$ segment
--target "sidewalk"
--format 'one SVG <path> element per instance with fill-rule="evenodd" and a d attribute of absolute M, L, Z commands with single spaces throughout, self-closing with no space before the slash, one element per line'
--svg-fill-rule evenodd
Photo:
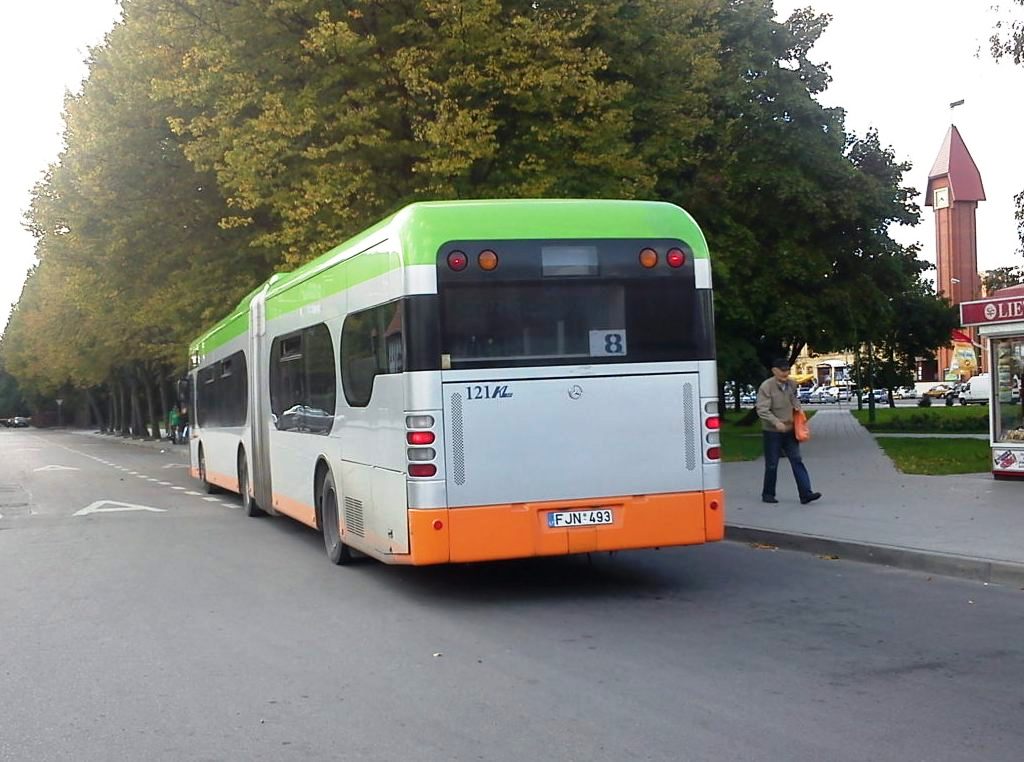
<path fill-rule="evenodd" d="M 779 463 L 778 504 L 771 505 L 760 502 L 764 460 L 723 464 L 723 479 L 727 497 L 727 536 L 731 539 L 760 542 L 859 560 L 877 562 L 941 574 L 1024 585 L 1024 482 L 995 481 L 989 473 L 951 476 L 918 476 L 899 473 L 874 439 L 846 410 L 821 410 L 811 421 L 813 439 L 801 448 L 815 488 L 824 498 L 805 507 L 799 503 L 789 463 L 784 459 Z"/>

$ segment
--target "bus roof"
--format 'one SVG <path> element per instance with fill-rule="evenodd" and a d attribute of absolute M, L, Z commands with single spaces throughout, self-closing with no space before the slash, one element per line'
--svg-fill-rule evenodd
<path fill-rule="evenodd" d="M 626 238 L 674 238 L 684 240 L 691 248 L 696 259 L 708 259 L 706 239 L 693 218 L 680 207 L 664 202 L 618 200 L 548 199 L 514 200 L 482 200 L 418 202 L 407 206 L 292 272 L 276 274 L 245 297 L 230 315 L 195 340 L 190 347 L 190 352 L 210 350 L 245 332 L 247 324 L 242 318 L 256 294 L 269 285 L 268 301 L 323 271 L 383 240 L 392 239 L 400 243 L 405 266 L 435 264 L 438 249 L 445 243 L 454 240 Z M 368 268 L 365 279 L 384 273 L 389 265 L 381 262 L 380 272 Z"/>

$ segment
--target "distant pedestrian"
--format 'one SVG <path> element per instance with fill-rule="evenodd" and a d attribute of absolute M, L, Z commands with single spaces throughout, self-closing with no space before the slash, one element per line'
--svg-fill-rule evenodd
<path fill-rule="evenodd" d="M 797 386 L 790 378 L 790 361 L 782 357 L 772 363 L 772 377 L 764 381 L 759 387 L 755 407 L 763 426 L 765 470 L 762 492 L 762 500 L 767 503 L 778 503 L 775 495 L 779 457 L 784 452 L 790 462 L 802 504 L 807 504 L 821 497 L 821 493 L 812 490 L 809 474 L 802 460 L 799 445 L 793 430 L 793 415 L 795 410 L 801 410 L 797 395 Z"/>
<path fill-rule="evenodd" d="M 168 424 L 169 438 L 172 443 L 177 443 L 179 436 L 179 430 L 181 418 L 177 405 L 171 407 L 168 416 Z"/>

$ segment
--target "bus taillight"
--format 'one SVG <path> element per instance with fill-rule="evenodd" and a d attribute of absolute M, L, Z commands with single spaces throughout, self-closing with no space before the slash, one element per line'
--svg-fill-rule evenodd
<path fill-rule="evenodd" d="M 707 458 L 710 460 L 720 460 L 720 447 L 712 447 L 707 450 Z"/>
<path fill-rule="evenodd" d="M 430 431 L 411 431 L 407 433 L 407 440 L 408 444 L 421 446 L 424 445 L 430 445 L 434 443 L 435 439 L 434 433 Z"/>
<path fill-rule="evenodd" d="M 437 469 L 434 464 L 413 463 L 408 466 L 409 475 L 413 477 L 432 477 L 436 475 Z"/>
<path fill-rule="evenodd" d="M 717 416 L 712 416 L 705 419 L 705 424 L 708 429 L 715 430 L 720 429 L 720 418 Z"/>
<path fill-rule="evenodd" d="M 645 248 L 640 252 L 639 257 L 640 264 L 645 268 L 650 269 L 656 266 L 658 261 L 658 254 L 653 248 Z"/>
<path fill-rule="evenodd" d="M 462 251 L 453 251 L 448 255 L 447 260 L 449 267 L 454 271 L 459 272 L 465 270 L 468 264 L 468 257 Z"/>
<path fill-rule="evenodd" d="M 671 248 L 666 255 L 666 261 L 669 266 L 673 268 L 678 268 L 683 266 L 686 260 L 684 252 L 678 248 Z"/>

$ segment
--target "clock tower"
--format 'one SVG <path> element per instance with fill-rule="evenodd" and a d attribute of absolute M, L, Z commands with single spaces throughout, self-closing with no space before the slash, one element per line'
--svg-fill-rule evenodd
<path fill-rule="evenodd" d="M 978 202 L 986 199 L 980 173 L 955 125 L 951 125 L 929 175 L 924 205 L 933 207 L 935 218 L 936 245 L 937 291 L 945 296 L 955 305 L 980 298 L 981 286 L 977 264 L 976 213 Z M 938 353 L 938 369 L 941 379 L 950 367 L 954 350 L 942 347 Z"/>

